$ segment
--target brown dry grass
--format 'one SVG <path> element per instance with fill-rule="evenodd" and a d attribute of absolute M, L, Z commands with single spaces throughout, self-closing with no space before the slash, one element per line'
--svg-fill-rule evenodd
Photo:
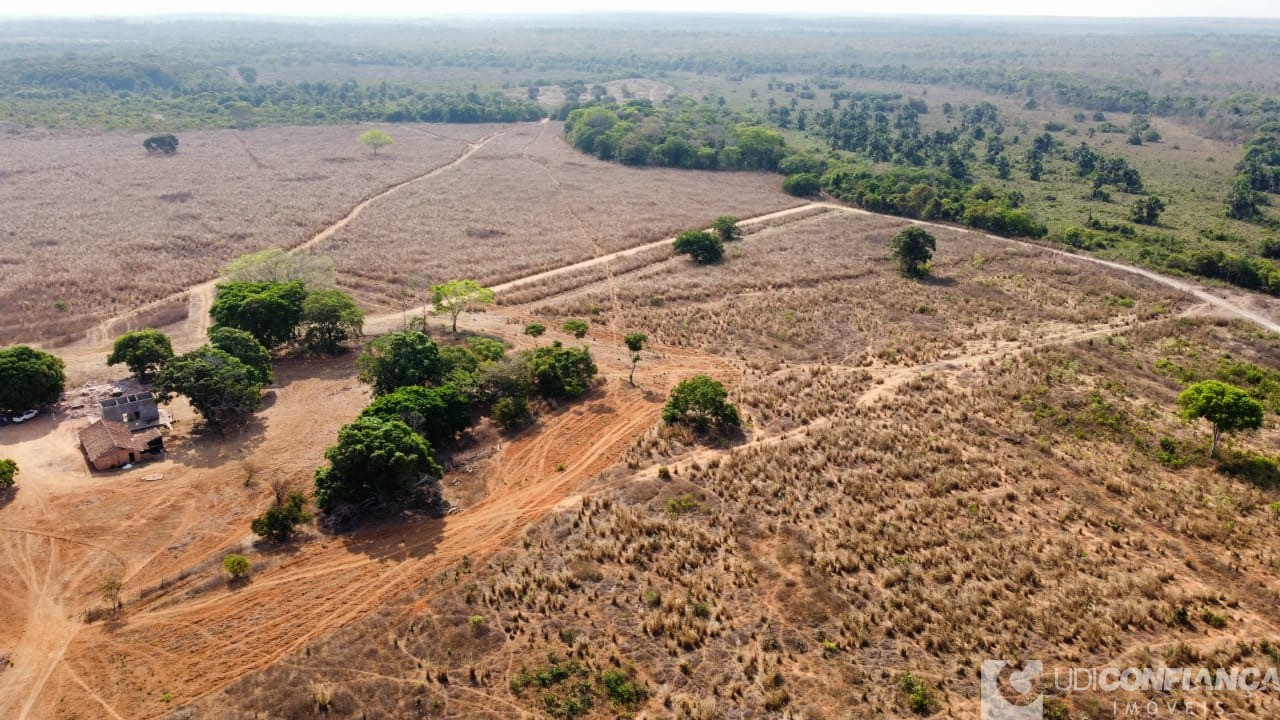
<path fill-rule="evenodd" d="M 222 264 L 237 255 L 270 247 L 293 247 L 341 216 L 364 197 L 445 163 L 463 151 L 469 141 L 495 130 L 487 126 L 396 126 L 387 128 L 396 145 L 374 158 L 355 139 L 365 127 L 335 126 L 182 133 L 180 151 L 173 157 L 148 157 L 141 147 L 141 136 L 125 133 L 8 137 L 0 142 L 0 211 L 6 219 L 0 237 L 0 343 L 54 338 L 85 329 L 93 323 L 215 277 Z"/>
<path fill-rule="evenodd" d="M 564 144 L 560 123 L 515 127 L 489 143 L 454 172 L 415 185 L 388 199 L 311 252 L 334 257 L 344 281 L 366 306 L 385 309 L 411 303 L 412 289 L 464 275 L 491 285 L 670 236 L 690 227 L 707 225 L 719 214 L 752 215 L 802 204 L 780 191 L 777 176 L 757 173 L 708 173 L 648 168 L 629 168 L 587 157 Z"/>
<path fill-rule="evenodd" d="M 969 233 L 934 231 L 939 243 L 932 280 L 914 283 L 895 276 L 888 240 L 907 223 L 893 218 L 852 216 L 834 211 L 778 227 L 766 228 L 727 248 L 726 261 L 713 267 L 692 268 L 686 258 L 673 258 L 634 273 L 618 283 L 617 297 L 623 309 L 618 325 L 644 331 L 658 342 L 721 355 L 801 361 L 825 360 L 859 366 L 927 363 L 985 346 L 1072 331 L 1073 327 L 1142 318 L 1176 310 L 1185 302 L 1175 293 L 1122 273 L 1103 270 L 1033 248 L 1016 246 Z M 549 318 L 578 316 L 613 307 L 606 287 L 543 301 L 533 312 Z"/>
<path fill-rule="evenodd" d="M 599 670 L 633 665 L 648 688 L 647 716 L 845 718 L 852 698 L 859 717 L 909 715 L 898 677 L 909 671 L 936 689 L 941 714 L 976 718 L 977 663 L 985 657 L 1030 657 L 1065 667 L 1120 663 L 1273 664 L 1260 641 L 1275 641 L 1280 599 L 1269 586 L 1280 565 L 1273 549 L 1280 536 L 1269 502 L 1278 494 L 1195 465 L 1176 471 L 1161 465 L 1137 440 L 1171 436 L 1192 454 L 1203 451 L 1204 429 L 1179 423 L 1171 409 L 1178 387 L 1149 369 L 1173 336 L 1199 351 L 1265 359 L 1275 348 L 1242 327 L 1164 320 L 1104 342 L 1041 349 L 992 363 L 981 376 L 919 378 L 875 409 L 831 411 L 826 424 L 793 435 L 786 442 L 750 444 L 710 460 L 675 463 L 672 481 L 656 480 L 651 466 L 539 524 L 513 549 L 480 566 L 467 563 L 422 584 L 427 603 L 408 598 L 228 690 L 205 717 L 307 717 L 317 710 L 316 682 L 334 692 L 330 717 L 540 717 L 542 690 L 515 692 L 508 687 L 520 667 L 546 667 L 549 653 Z M 1098 391 L 1123 419 L 1116 434 L 1077 413 Z M 1229 711 L 1255 716 L 1266 701 L 1231 694 L 1221 698 Z M 1037 397 L 1074 418 L 1068 425 L 1033 412 L 1026 400 Z M 1226 628 L 1214 629 L 1199 619 L 1206 610 L 1227 618 Z M 1277 437 L 1274 416 L 1263 436 L 1246 444 L 1263 447 Z M 1075 713 L 1095 710 L 1084 697 L 1073 699 Z M 600 701 L 591 717 L 616 716 Z M 1190 626 L 1177 621 L 1178 608 L 1188 609 Z M 468 620 L 476 614 L 486 620 L 479 631 Z"/>
<path fill-rule="evenodd" d="M 632 668 L 648 693 L 638 717 L 899 717 L 911 714 L 899 678 L 908 671 L 935 690 L 938 716 L 977 718 L 978 663 L 987 657 L 1043 659 L 1047 667 L 1275 664 L 1280 612 L 1276 487 L 1224 475 L 1207 459 L 1207 428 L 1178 420 L 1175 399 L 1181 386 L 1156 366 L 1161 358 L 1210 369 L 1225 357 L 1276 368 L 1280 339 L 1240 324 L 1170 316 L 1188 304 L 1157 287 L 1040 252 L 943 232 L 932 284 L 897 278 L 883 248 L 897 221 L 823 217 L 760 233 L 740 243 L 724 267 L 695 269 L 680 259 L 634 273 L 618 283 L 627 327 L 645 328 L 673 356 L 692 346 L 740 358 L 741 377 L 727 377 L 750 422 L 744 438 L 708 443 L 683 432 L 656 427 L 637 439 L 621 466 L 601 476 L 592 492 L 527 530 L 518 546 L 486 558 L 466 558 L 398 601 L 197 706 L 194 718 L 285 717 L 545 717 L 548 695 L 565 697 L 566 685 L 516 690 L 518 673 L 571 659 L 587 668 L 587 678 L 610 668 Z M 787 325 L 811 334 L 760 340 L 777 328 L 747 292 L 794 312 Z M 1277 418 L 1271 414 L 1262 433 L 1240 439 L 1230 452 L 1266 450 L 1280 438 Z M 1269 712 L 1266 698 L 1219 694 L 1227 711 L 1251 717 Z M 1068 697 L 1072 717 L 1108 710 L 1113 697 Z M 554 317 L 605 301 L 588 291 L 546 309 Z M 622 716 L 598 694 L 589 718 Z M 1161 440 L 1171 443 L 1184 467 L 1160 457 Z M 1204 622 L 1207 612 L 1225 619 L 1225 628 Z"/>

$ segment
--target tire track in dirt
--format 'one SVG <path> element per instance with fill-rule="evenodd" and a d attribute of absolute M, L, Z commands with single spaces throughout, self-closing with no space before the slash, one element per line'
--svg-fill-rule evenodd
<path fill-rule="evenodd" d="M 148 675 L 166 678 L 166 688 L 185 701 L 198 699 L 247 674 L 266 667 L 338 627 L 358 619 L 460 561 L 464 555 L 480 560 L 515 541 L 519 533 L 616 463 L 626 446 L 658 420 L 661 406 L 657 396 L 627 387 L 621 368 L 613 368 L 605 387 L 551 416 L 504 447 L 490 472 L 489 495 L 461 513 L 438 520 L 388 524 L 371 532 L 323 544 L 316 543 L 234 592 L 218 591 L 189 600 L 157 595 L 128 609 L 125 625 L 110 635 L 96 627 L 87 631 L 68 662 L 115 707 L 137 707 L 139 698 L 113 698 L 77 658 L 128 654 L 130 666 L 146 667 Z M 706 360 L 673 354 L 663 369 L 672 375 L 687 374 L 705 366 Z M 184 657 L 180 678 L 161 658 L 171 652 Z M 229 655 L 238 659 L 232 668 L 224 661 Z"/>
<path fill-rule="evenodd" d="M 0 675 L 0 716 L 25 720 L 35 711 L 40 697 L 49 681 L 60 667 L 69 647 L 82 626 L 66 606 L 74 587 L 91 575 L 121 564 L 114 553 L 85 542 L 39 532 L 17 530 L 4 535 L 0 542 L 0 549 L 17 572 L 7 578 L 3 591 L 6 606 L 23 607 L 22 632 L 11 649 L 14 665 Z M 73 550 L 64 552 L 64 544 Z"/>

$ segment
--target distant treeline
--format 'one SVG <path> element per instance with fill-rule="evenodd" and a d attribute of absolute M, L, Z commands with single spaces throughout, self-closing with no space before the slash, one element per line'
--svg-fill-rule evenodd
<path fill-rule="evenodd" d="M 225 70 L 187 62 L 171 64 L 139 60 L 98 62 L 69 59 L 25 59 L 0 64 L 0 118 L 28 126 L 94 126 L 110 128 L 154 128 L 159 115 L 164 129 L 234 127 L 280 123 L 305 124 L 373 121 L 474 123 L 532 121 L 544 116 L 543 108 L 528 98 L 515 98 L 496 92 L 429 92 L 399 83 L 307 82 L 256 84 L 256 70 L 245 65 L 237 69 L 234 77 Z"/>
<path fill-rule="evenodd" d="M 584 106 L 577 103 L 568 104 L 557 114 L 565 119 L 565 137 L 576 148 L 604 160 L 613 160 L 631 165 L 649 165 L 708 170 L 778 170 L 787 153 L 786 142 L 777 131 L 754 124 L 747 116 L 716 106 L 677 96 L 660 109 L 647 99 L 628 100 L 619 105 L 607 97 Z"/>

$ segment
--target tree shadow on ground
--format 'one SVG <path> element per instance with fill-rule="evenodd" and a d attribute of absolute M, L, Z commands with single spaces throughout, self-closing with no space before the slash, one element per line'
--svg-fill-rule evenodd
<path fill-rule="evenodd" d="M 203 425 L 198 426 L 185 436 L 172 435 L 166 443 L 166 458 L 180 465 L 188 467 L 211 468 L 221 467 L 230 461 L 236 460 L 252 453 L 265 440 L 265 423 L 261 417 L 254 416 L 243 427 L 231 428 L 221 432 Z"/>
<path fill-rule="evenodd" d="M 2 509 L 12 502 L 16 497 L 20 487 L 16 485 L 11 487 L 0 489 L 0 509 Z"/>

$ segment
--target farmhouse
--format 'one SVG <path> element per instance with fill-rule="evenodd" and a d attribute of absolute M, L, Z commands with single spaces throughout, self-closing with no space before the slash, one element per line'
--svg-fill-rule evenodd
<path fill-rule="evenodd" d="M 105 470 L 129 464 L 154 459 L 163 454 L 163 441 L 158 427 L 146 428 L 133 433 L 127 423 L 118 420 L 99 419 L 80 431 L 79 438 L 88 462 L 97 470 Z"/>
<path fill-rule="evenodd" d="M 163 424 L 153 393 L 147 392 L 134 394 L 108 398 L 100 401 L 102 418 L 109 421 L 124 422 L 131 433 L 155 427 Z"/>

